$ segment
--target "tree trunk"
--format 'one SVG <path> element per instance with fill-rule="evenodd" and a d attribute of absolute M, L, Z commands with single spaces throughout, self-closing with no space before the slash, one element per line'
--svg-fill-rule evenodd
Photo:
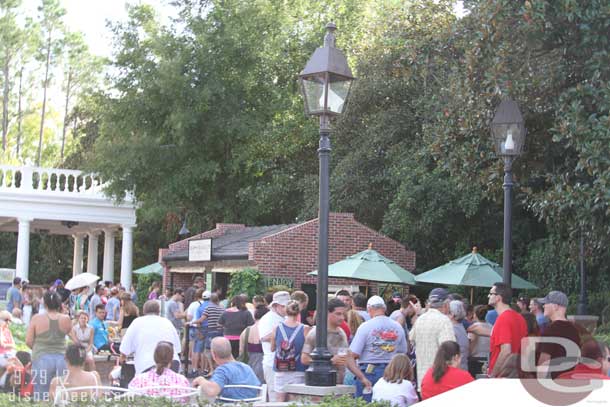
<path fill-rule="evenodd" d="M 62 138 L 61 147 L 60 160 L 63 164 L 64 154 L 65 142 L 67 127 L 69 105 L 70 95 L 72 76 L 72 71 L 71 67 L 69 68 L 68 77 L 66 91 L 65 106 L 63 126 L 62 133 Z"/>
<path fill-rule="evenodd" d="M 5 62 L 3 68 L 4 85 L 3 90 L 3 103 L 2 126 L 2 150 L 6 151 L 7 144 L 8 124 L 8 111 L 10 84 L 9 85 L 10 63 L 10 58 L 7 54 L 5 57 Z"/>
<path fill-rule="evenodd" d="M 18 102 L 18 129 L 17 133 L 16 154 L 16 158 L 19 159 L 20 151 L 20 147 L 22 132 L 22 121 L 23 117 L 22 108 L 22 84 L 23 72 L 24 68 L 22 67 L 20 71 L 19 79 Z"/>
<path fill-rule="evenodd" d="M 39 136 L 39 140 L 37 160 L 37 166 L 41 165 L 42 146 L 44 125 L 45 117 L 46 103 L 46 99 L 48 84 L 48 79 L 50 62 L 51 48 L 51 34 L 50 32 L 47 41 L 47 53 L 46 58 L 45 79 L 43 85 L 43 102 L 41 112 L 41 119 Z"/>

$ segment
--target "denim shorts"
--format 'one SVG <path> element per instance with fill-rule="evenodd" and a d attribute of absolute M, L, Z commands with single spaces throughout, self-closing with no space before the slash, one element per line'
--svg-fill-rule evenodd
<path fill-rule="evenodd" d="M 199 339 L 200 338 L 196 338 L 194 342 L 193 348 L 193 352 L 196 353 L 203 353 L 204 349 L 205 342 L 205 338 Z"/>
<path fill-rule="evenodd" d="M 32 362 L 33 398 L 34 401 L 45 401 L 49 400 L 49 389 L 51 381 L 54 377 L 60 377 L 66 373 L 67 369 L 64 354 L 44 354 Z"/>
<path fill-rule="evenodd" d="M 205 342 L 205 349 L 208 350 L 211 348 L 211 341 L 216 337 L 223 336 L 223 333 L 221 332 L 208 332 L 208 335 L 206 335 Z"/>

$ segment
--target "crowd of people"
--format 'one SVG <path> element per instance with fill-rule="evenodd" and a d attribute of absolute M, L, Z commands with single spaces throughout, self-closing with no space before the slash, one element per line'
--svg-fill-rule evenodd
<path fill-rule="evenodd" d="M 206 290 L 204 278 L 198 276 L 189 288 L 162 291 L 159 282 L 152 286 L 140 314 L 134 289 L 128 291 L 119 285 L 99 284 L 92 291 L 87 287 L 69 292 L 58 279 L 39 299 L 26 283 L 17 278 L 8 293 L 8 307 L 0 316 L 0 387 L 24 395 L 30 393 L 34 399 L 56 399 L 70 395 L 70 388 L 88 385 L 92 390 L 75 394 L 79 399 L 100 397 L 96 388 L 105 380 L 133 390 L 141 389 L 152 396 L 170 396 L 180 400 L 185 388 L 199 387 L 206 396 L 238 400 L 257 397 L 257 386 L 266 383 L 269 401 L 288 401 L 288 385 L 305 383 L 305 372 L 312 363 L 316 341 L 315 312 L 309 310 L 309 298 L 303 291 L 279 291 L 249 298 L 244 294 L 224 299 L 220 289 Z M 394 406 L 408 406 L 481 378 L 536 378 L 537 372 L 521 367 L 521 354 L 530 355 L 551 379 L 609 378 L 608 345 L 596 341 L 584 328 L 566 320 L 568 298 L 563 292 L 553 291 L 543 298 L 519 297 L 513 306 L 511 289 L 502 283 L 495 283 L 490 289 L 487 304 L 473 305 L 461 296 L 441 288 L 432 289 L 424 302 L 413 295 L 392 294 L 387 301 L 376 295 L 367 298 L 363 293 L 340 290 L 328 299 L 327 346 L 339 384 L 355 384 L 355 396 L 368 400 L 387 400 Z M 527 337 L 565 338 L 580 349 L 580 358 L 566 368 L 566 348 L 552 341 L 522 341 Z M 32 352 L 15 352 L 15 345 L 8 326 L 11 322 L 27 325 L 26 344 Z M 107 378 L 98 376 L 95 364 L 95 354 L 117 356 L 117 365 Z"/>

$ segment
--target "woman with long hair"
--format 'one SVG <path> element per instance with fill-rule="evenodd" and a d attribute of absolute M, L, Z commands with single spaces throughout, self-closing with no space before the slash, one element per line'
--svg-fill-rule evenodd
<path fill-rule="evenodd" d="M 286 401 L 287 394 L 284 390 L 284 386 L 288 384 L 301 384 L 305 382 L 305 371 L 307 366 L 302 363 L 301 356 L 306 337 L 311 328 L 299 322 L 300 307 L 297 301 L 290 300 L 285 307 L 286 313 L 286 319 L 273 329 L 271 336 L 271 350 L 275 353 L 274 364 L 273 368 L 275 372 L 275 381 L 274 385 L 278 401 Z"/>
<path fill-rule="evenodd" d="M 74 344 L 77 344 L 86 350 L 85 367 L 86 371 L 95 371 L 95 363 L 93 355 L 93 339 L 94 335 L 93 328 L 88 325 L 89 317 L 85 311 L 80 311 L 77 315 L 77 321 L 70 333 L 70 337 Z"/>
<path fill-rule="evenodd" d="M 173 343 L 166 341 L 160 341 L 155 348 L 154 355 L 155 367 L 145 372 L 136 375 L 129 384 L 127 388 L 136 390 L 146 388 L 145 394 L 152 396 L 157 396 L 174 397 L 179 396 L 185 392 L 181 387 L 190 387 L 189 381 L 183 375 L 176 373 L 169 368 L 173 361 L 174 351 Z M 174 389 L 171 386 L 178 387 Z M 180 400 L 184 402 L 189 400 Z"/>
<path fill-rule="evenodd" d="M 34 386 L 33 400 L 37 401 L 47 396 L 51 379 L 62 374 L 66 367 L 65 357 L 66 345 L 66 337 L 72 329 L 72 323 L 69 316 L 61 313 L 62 307 L 62 298 L 57 292 L 46 291 L 44 295 L 44 305 L 46 310 L 45 314 L 38 314 L 33 316 L 26 334 L 26 345 L 32 349 L 32 371 L 37 373 L 33 376 Z"/>
<path fill-rule="evenodd" d="M 127 329 L 131 324 L 139 315 L 139 311 L 137 306 L 133 303 L 131 295 L 126 292 L 124 292 L 119 295 L 120 302 L 119 319 L 116 325 L 122 330 Z"/>
<path fill-rule="evenodd" d="M 348 339 L 351 343 L 351 340 L 355 335 L 358 328 L 364 321 L 364 320 L 358 312 L 359 311 L 353 310 L 349 310 L 348 312 L 347 310 L 346 321 L 350 331 L 351 335 Z"/>
<path fill-rule="evenodd" d="M 253 370 L 261 383 L 264 383 L 264 373 L 262 364 L 263 358 L 263 351 L 259 333 L 259 325 L 260 319 L 270 310 L 263 304 L 256 307 L 254 314 L 255 323 L 244 330 L 240 337 L 240 352 L 238 360 L 249 365 Z"/>
<path fill-rule="evenodd" d="M 408 356 L 404 354 L 396 354 L 385 368 L 383 377 L 378 380 L 373 387 L 372 401 L 388 401 L 392 407 L 406 407 L 415 403 L 419 400 L 412 382 L 414 377 L 411 362 Z"/>
<path fill-rule="evenodd" d="M 34 298 L 32 290 L 27 281 L 23 281 L 22 284 L 23 311 L 23 315 L 22 319 L 24 324 L 26 327 L 29 325 L 31 318 L 33 314 L 33 304 Z"/>
<path fill-rule="evenodd" d="M 466 384 L 474 380 L 468 372 L 459 368 L 461 360 L 460 347 L 456 341 L 445 341 L 439 347 L 434 360 L 433 365 L 426 373 L 422 381 L 421 388 L 422 399 L 424 400 Z"/>
<path fill-rule="evenodd" d="M 99 391 L 94 388 L 102 385 L 99 374 L 95 371 L 88 372 L 83 369 L 85 362 L 87 352 L 85 348 L 77 344 L 69 344 L 64 355 L 67 368 L 67 373 L 61 377 L 54 377 L 50 384 L 50 395 L 56 406 L 68 402 L 87 402 L 95 399 L 99 397 Z M 69 391 L 77 387 L 92 387 L 88 390 Z"/>
<path fill-rule="evenodd" d="M 222 314 L 218 322 L 219 325 L 223 327 L 223 336 L 230 341 L 233 357 L 238 358 L 240 351 L 240 336 L 248 326 L 253 325 L 255 321 L 251 313 L 247 309 L 246 304 L 247 300 L 245 296 L 241 295 L 235 295 L 231 301 L 231 307 L 225 310 Z"/>

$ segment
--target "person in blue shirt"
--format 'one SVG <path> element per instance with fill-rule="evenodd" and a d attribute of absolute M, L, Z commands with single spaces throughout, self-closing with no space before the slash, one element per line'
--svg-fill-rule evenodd
<path fill-rule="evenodd" d="M 249 365 L 234 360 L 229 340 L 223 337 L 215 337 L 211 343 L 211 353 L 217 367 L 209 380 L 202 377 L 197 377 L 193 382 L 193 386 L 202 388 L 203 392 L 209 397 L 217 397 L 236 400 L 244 400 L 258 397 L 260 392 L 256 389 L 246 388 L 225 388 L 225 386 L 232 385 L 255 386 L 260 386 L 260 382 L 252 369 Z"/>
<path fill-rule="evenodd" d="M 93 345 L 96 352 L 103 350 L 110 350 L 109 346 L 108 331 L 106 323 L 104 322 L 105 318 L 105 306 L 102 304 L 98 304 L 95 309 L 95 316 L 89 325 L 94 329 Z"/>
<path fill-rule="evenodd" d="M 488 311 L 485 317 L 485 321 L 491 325 L 493 326 L 495 323 L 498 317 L 498 314 L 496 310 L 495 309 L 491 309 L 493 310 Z"/>
<path fill-rule="evenodd" d="M 110 297 L 105 307 L 106 313 L 106 321 L 112 321 L 116 322 L 119 320 L 120 310 L 120 301 L 118 297 L 118 288 L 114 287 L 110 290 Z"/>
<path fill-rule="evenodd" d="M 204 352 L 208 322 L 206 318 L 198 327 L 191 328 L 196 330 L 195 341 L 193 348 L 193 358 L 199 357 L 201 362 L 197 364 L 201 367 L 202 373 L 206 374 L 213 370 L 211 362 Z M 206 290 L 202 295 L 202 302 L 197 309 L 195 313 L 195 317 L 193 318 L 193 322 L 199 320 L 204 314 L 206 309 L 210 303 L 211 292 Z"/>
<path fill-rule="evenodd" d="M 21 310 L 23 299 L 21 291 L 21 282 L 22 282 L 20 277 L 15 277 L 13 281 L 13 286 L 8 289 L 7 294 L 7 303 L 6 310 L 12 313 L 13 309 L 17 308 Z"/>

